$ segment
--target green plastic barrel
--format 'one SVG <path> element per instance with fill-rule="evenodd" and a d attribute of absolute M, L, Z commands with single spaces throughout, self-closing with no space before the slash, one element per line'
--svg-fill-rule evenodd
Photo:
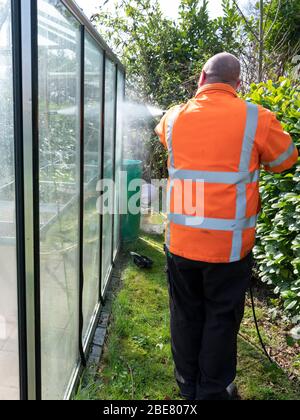
<path fill-rule="evenodd" d="M 134 160 L 124 160 L 122 167 L 123 172 L 127 172 L 127 208 L 131 198 L 136 205 L 138 209 L 137 214 L 132 214 L 129 210 L 126 215 L 122 215 L 121 222 L 121 233 L 123 242 L 131 242 L 137 240 L 139 236 L 140 231 L 141 217 L 141 201 L 142 179 L 142 162 Z M 129 184 L 134 180 L 139 180 L 139 187 L 134 191 L 129 191 Z"/>

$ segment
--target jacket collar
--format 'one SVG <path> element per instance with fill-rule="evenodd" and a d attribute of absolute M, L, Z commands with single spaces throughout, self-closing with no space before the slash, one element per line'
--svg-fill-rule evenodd
<path fill-rule="evenodd" d="M 208 84 L 203 86 L 199 88 L 196 94 L 196 98 L 203 94 L 204 93 L 208 93 L 214 91 L 224 92 L 229 93 L 236 97 L 238 96 L 238 95 L 235 89 L 229 85 L 228 84 L 220 83 L 216 83 L 214 84 Z"/>

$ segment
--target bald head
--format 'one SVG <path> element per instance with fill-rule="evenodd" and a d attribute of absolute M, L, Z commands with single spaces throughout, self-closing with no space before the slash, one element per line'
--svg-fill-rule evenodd
<path fill-rule="evenodd" d="M 239 85 L 240 81 L 241 66 L 239 60 L 233 55 L 229 53 L 224 52 L 216 55 L 209 59 L 205 66 L 204 66 L 200 81 L 200 87 L 206 84 L 219 83 L 224 83 L 230 85 L 236 89 Z"/>

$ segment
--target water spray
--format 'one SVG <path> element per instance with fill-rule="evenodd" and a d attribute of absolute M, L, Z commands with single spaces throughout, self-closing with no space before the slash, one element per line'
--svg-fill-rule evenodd
<path fill-rule="evenodd" d="M 160 117 L 164 115 L 167 111 L 151 105 L 146 105 L 146 107 L 150 114 L 154 117 Z"/>

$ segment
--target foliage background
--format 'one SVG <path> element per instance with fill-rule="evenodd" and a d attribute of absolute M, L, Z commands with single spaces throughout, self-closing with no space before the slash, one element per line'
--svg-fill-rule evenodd
<path fill-rule="evenodd" d="M 114 0 L 118 6 L 113 11 L 102 8 L 93 16 L 92 20 L 112 49 L 122 58 L 127 70 L 127 97 L 131 100 L 150 103 L 165 109 L 189 99 L 196 92 L 199 75 L 204 64 L 211 55 L 227 50 L 240 58 L 243 70 L 242 93 L 248 92 L 252 83 L 258 79 L 258 60 L 259 46 L 258 37 L 260 21 L 259 4 L 249 0 L 245 15 L 242 15 L 233 0 L 222 0 L 223 16 L 211 20 L 208 9 L 209 0 L 181 0 L 178 20 L 174 21 L 164 15 L 157 0 Z M 300 2 L 296 0 L 264 0 L 263 15 L 263 81 L 270 79 L 276 80 L 282 76 L 293 76 L 295 65 L 292 60 L 300 51 Z M 140 140 L 127 144 L 126 155 L 144 160 L 144 175 L 146 179 L 166 177 L 166 154 L 153 133 L 155 123 L 146 118 L 138 132 Z M 146 148 L 141 148 L 142 143 Z"/>
<path fill-rule="evenodd" d="M 115 0 L 117 5 L 114 12 L 102 8 L 91 18 L 111 47 L 122 59 L 127 68 L 128 84 L 128 92 L 134 97 L 154 103 L 164 108 L 188 99 L 194 94 L 201 69 L 208 58 L 214 54 L 224 51 L 228 51 L 236 55 L 241 59 L 243 67 L 243 90 L 247 91 L 252 83 L 258 81 L 258 44 L 260 20 L 259 2 L 249 1 L 246 13 L 242 15 L 236 0 L 222 0 L 223 16 L 211 19 L 208 8 L 209 0 L 181 0 L 178 19 L 174 21 L 164 15 L 157 0 Z M 276 79 L 291 72 L 293 66 L 292 58 L 300 53 L 300 4 L 298 0 L 263 0 L 263 80 Z"/>
<path fill-rule="evenodd" d="M 300 322 L 300 181 L 300 159 L 297 166 L 282 174 L 270 174 L 263 171 L 261 179 L 261 190 L 263 209 L 258 226 L 258 241 L 254 251 L 258 264 L 258 273 L 264 283 L 274 286 L 275 292 L 284 302 L 284 306 L 288 314 L 295 315 L 294 322 Z M 277 83 L 270 81 L 256 85 L 252 84 L 250 93 L 247 98 L 253 102 L 260 104 L 276 113 L 278 118 L 282 123 L 285 129 L 291 134 L 296 145 L 300 147 L 300 88 L 292 85 L 291 80 L 281 77 Z"/>

